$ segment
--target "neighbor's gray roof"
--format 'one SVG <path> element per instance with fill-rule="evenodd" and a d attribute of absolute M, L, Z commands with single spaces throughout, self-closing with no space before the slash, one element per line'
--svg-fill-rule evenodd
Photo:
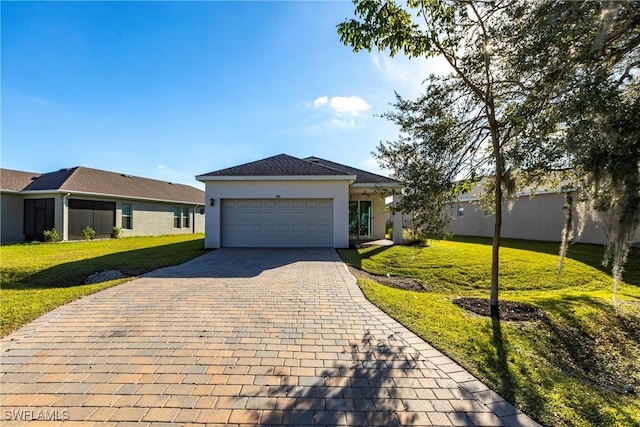
<path fill-rule="evenodd" d="M 351 175 L 356 175 L 357 177 L 355 183 L 370 184 L 394 184 L 401 185 L 398 181 L 387 177 L 362 170 L 316 157 L 312 156 L 304 159 L 306 161 L 310 162 L 347 173 Z"/>
<path fill-rule="evenodd" d="M 305 159 L 301 159 L 285 154 L 281 154 L 272 157 L 200 175 L 203 177 L 222 177 L 283 176 L 357 176 L 355 183 L 386 184 L 398 184 L 398 182 L 389 178 L 315 157 L 309 157 Z"/>
<path fill-rule="evenodd" d="M 204 204 L 204 192 L 194 187 L 186 185 L 173 183 L 84 167 L 74 167 L 40 175 L 21 190 L 25 192 L 34 191 L 63 191 L 94 194 L 148 199 L 199 204 Z M 3 190 L 4 188 L 4 176 L 3 178 Z"/>
<path fill-rule="evenodd" d="M 31 172 L 13 170 L 9 169 L 0 169 L 0 189 L 10 191 L 20 192 L 40 176 L 40 174 Z"/>

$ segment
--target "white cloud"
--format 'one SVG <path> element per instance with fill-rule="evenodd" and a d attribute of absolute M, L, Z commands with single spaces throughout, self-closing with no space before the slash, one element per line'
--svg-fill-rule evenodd
<path fill-rule="evenodd" d="M 166 166 L 161 164 L 162 165 L 157 165 L 156 168 L 159 169 L 167 169 L 167 167 Z"/>
<path fill-rule="evenodd" d="M 365 100 L 357 96 L 336 96 L 329 98 L 325 95 L 314 100 L 314 106 L 317 108 L 327 105 L 332 109 L 335 114 L 340 115 L 346 115 L 357 116 L 369 110 L 371 107 Z"/>
<path fill-rule="evenodd" d="M 363 99 L 357 96 L 349 96 L 345 97 L 337 96 L 330 99 L 329 105 L 334 109 L 336 113 L 341 114 L 348 114 L 356 116 L 367 111 L 371 106 Z"/>
<path fill-rule="evenodd" d="M 327 96 L 325 95 L 326 96 L 322 96 L 314 100 L 314 106 L 317 107 L 327 104 L 329 100 Z"/>

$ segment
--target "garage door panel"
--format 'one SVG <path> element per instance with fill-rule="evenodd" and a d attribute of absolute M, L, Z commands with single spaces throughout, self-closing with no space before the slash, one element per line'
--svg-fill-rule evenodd
<path fill-rule="evenodd" d="M 332 229 L 332 226 L 330 225 L 322 224 L 318 224 L 318 232 L 320 235 L 324 235 L 329 233 Z"/>
<path fill-rule="evenodd" d="M 332 212 L 318 211 L 317 214 L 317 220 L 319 223 L 323 223 L 331 219 L 332 217 Z"/>
<path fill-rule="evenodd" d="M 291 207 L 291 201 L 287 199 L 277 199 L 277 207 L 280 209 L 290 209 Z"/>
<path fill-rule="evenodd" d="M 291 222 L 295 224 L 304 224 L 306 220 L 306 216 L 304 211 L 298 212 L 292 212 L 291 215 Z"/>
<path fill-rule="evenodd" d="M 318 241 L 319 247 L 331 247 L 332 245 L 332 238 L 328 238 L 322 237 L 324 238 L 319 238 Z M 311 243 L 310 244 L 311 246 Z"/>
<path fill-rule="evenodd" d="M 333 204 L 331 199 L 223 199 L 221 208 L 222 218 L 222 246 L 231 247 L 333 247 Z"/>
<path fill-rule="evenodd" d="M 333 205 L 332 200 L 330 199 L 321 199 L 319 200 L 318 201 L 318 208 L 323 209 L 331 209 L 332 211 Z"/>

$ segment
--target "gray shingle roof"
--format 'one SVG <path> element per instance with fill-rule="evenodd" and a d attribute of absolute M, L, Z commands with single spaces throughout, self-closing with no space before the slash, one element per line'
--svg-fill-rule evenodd
<path fill-rule="evenodd" d="M 76 167 L 43 174 L 21 189 L 21 191 L 64 191 L 103 195 L 138 198 L 198 204 L 204 204 L 204 192 L 192 186 L 170 183 L 162 181 L 89 168 L 83 167 Z M 4 173 L 3 169 L 3 189 L 4 187 Z"/>
<path fill-rule="evenodd" d="M 216 171 L 211 172 L 201 175 L 203 177 L 223 177 L 227 176 L 231 177 L 272 176 L 357 176 L 355 183 L 382 184 L 400 184 L 396 181 L 386 177 L 315 157 L 310 157 L 302 159 L 284 154 L 280 154 L 275 156 L 252 162 Z"/>
<path fill-rule="evenodd" d="M 0 169 L 0 189 L 10 191 L 20 192 L 40 176 L 40 174 L 31 172 L 13 170 L 9 169 Z"/>
<path fill-rule="evenodd" d="M 280 154 L 275 156 L 252 162 L 208 173 L 201 176 L 330 176 L 351 175 L 348 173 L 331 169 L 302 160 L 295 157 L 284 154 Z"/>
<path fill-rule="evenodd" d="M 395 184 L 399 185 L 401 184 L 397 181 L 387 177 L 362 170 L 316 157 L 312 156 L 304 159 L 306 161 L 310 162 L 344 172 L 353 175 L 357 176 L 355 183 L 370 184 Z"/>

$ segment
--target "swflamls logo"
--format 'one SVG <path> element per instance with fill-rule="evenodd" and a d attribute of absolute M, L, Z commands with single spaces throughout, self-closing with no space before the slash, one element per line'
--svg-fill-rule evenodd
<path fill-rule="evenodd" d="M 64 421 L 69 420 L 69 411 L 66 409 L 61 410 L 41 409 L 22 409 L 18 410 L 4 410 L 4 421 Z"/>

